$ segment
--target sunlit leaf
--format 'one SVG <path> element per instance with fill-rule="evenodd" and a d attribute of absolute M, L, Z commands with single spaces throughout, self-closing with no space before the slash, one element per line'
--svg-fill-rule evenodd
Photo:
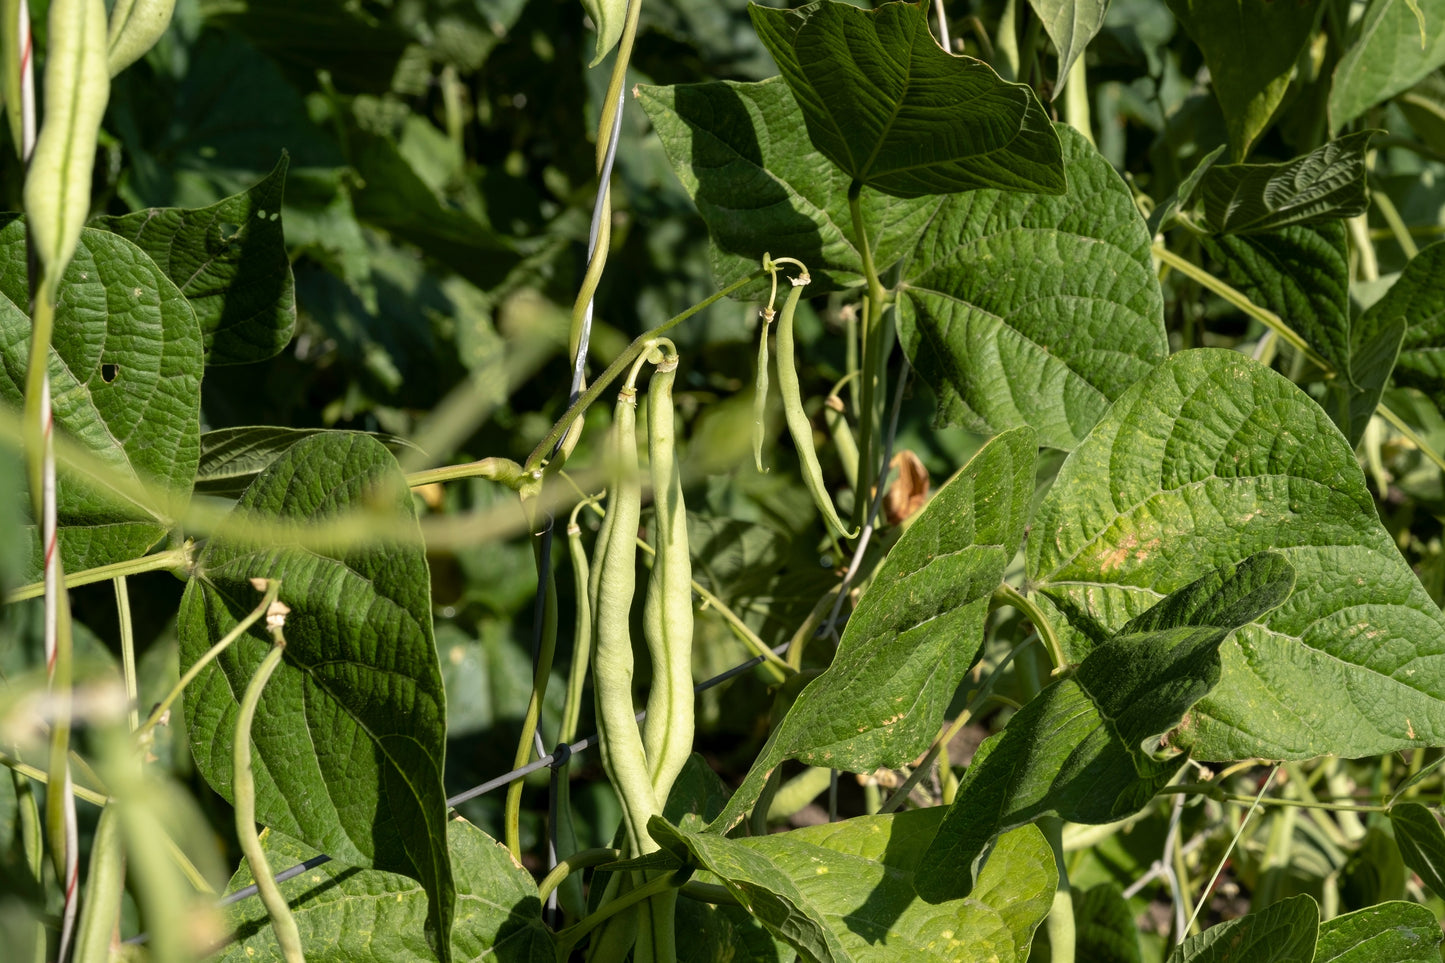
<path fill-rule="evenodd" d="M 816 147 L 854 181 L 903 198 L 987 188 L 1049 193 L 1061 193 L 1066 186 L 1058 139 L 1034 93 L 1027 85 L 1006 83 L 983 62 L 946 53 L 932 37 L 922 7 L 907 3 L 887 3 L 874 10 L 824 0 L 789 11 L 751 5 L 752 20 L 802 109 L 809 136 Z"/>

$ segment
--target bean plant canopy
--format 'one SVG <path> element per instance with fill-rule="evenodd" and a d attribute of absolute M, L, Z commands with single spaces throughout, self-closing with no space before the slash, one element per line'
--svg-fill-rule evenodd
<path fill-rule="evenodd" d="M 1424 963 L 1441 960 L 1445 886 L 1445 241 L 1445 0 L 947 0 L 904 2 L 673 0 L 0 0 L 0 499 L 0 958 L 21 961 L 259 961 L 1163 963 Z"/>

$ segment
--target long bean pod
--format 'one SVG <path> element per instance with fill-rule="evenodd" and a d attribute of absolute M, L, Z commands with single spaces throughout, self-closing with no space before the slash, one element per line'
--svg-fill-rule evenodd
<path fill-rule="evenodd" d="M 825 483 L 814 445 L 812 427 L 805 410 L 795 364 L 793 326 L 794 313 L 804 287 L 810 279 L 806 273 L 792 280 L 794 285 L 784 305 L 778 322 L 777 337 L 777 359 L 779 391 L 783 401 L 786 421 L 799 456 L 804 481 L 816 505 L 828 524 L 846 539 L 856 536 L 857 530 L 849 531 L 838 515 Z"/>
<path fill-rule="evenodd" d="M 605 540 L 599 539 L 596 561 L 596 604 L 594 608 L 592 668 L 602 764 L 622 803 L 629 854 L 640 855 L 658 848 L 646 831 L 647 819 L 661 811 L 652 787 L 648 765 L 632 699 L 634 664 L 629 620 L 636 587 L 636 534 L 640 520 L 641 492 L 636 444 L 636 391 L 629 382 L 619 393 L 614 416 L 613 476 L 608 502 Z"/>
<path fill-rule="evenodd" d="M 656 524 L 655 555 L 644 606 L 643 627 L 652 661 L 653 676 L 643 737 L 654 794 L 663 802 L 692 751 L 694 724 L 694 697 L 691 661 L 693 633 L 692 574 L 685 507 L 676 447 L 673 389 L 678 361 L 672 353 L 657 366 L 648 389 L 648 430 L 650 473 L 653 488 Z"/>

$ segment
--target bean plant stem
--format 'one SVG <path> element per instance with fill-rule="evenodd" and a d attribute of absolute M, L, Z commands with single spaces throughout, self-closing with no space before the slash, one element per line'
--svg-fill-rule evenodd
<path fill-rule="evenodd" d="M 867 306 L 862 315 L 859 438 L 860 460 L 855 498 L 854 521 L 861 528 L 866 521 L 870 495 L 878 479 L 876 440 L 879 428 L 880 414 L 877 410 L 877 399 L 885 387 L 882 374 L 883 314 L 886 297 L 875 266 L 861 207 L 862 182 L 854 181 L 849 190 L 849 204 L 855 238 L 867 282 Z"/>
<path fill-rule="evenodd" d="M 545 899 L 570 875 L 585 868 L 619 860 L 623 858 L 622 850 L 610 848 L 592 848 L 572 854 L 560 860 L 549 874 L 538 884 L 539 898 Z"/>
<path fill-rule="evenodd" d="M 565 435 L 572 425 L 625 369 L 660 335 L 708 307 L 763 276 L 766 272 L 760 269 L 738 280 L 658 326 L 638 336 L 576 400 L 556 423 L 528 457 L 523 466 L 524 471 L 531 472 L 539 470 L 559 440 Z"/>
<path fill-rule="evenodd" d="M 270 917 L 275 935 L 287 963 L 304 963 L 300 935 L 293 915 L 273 876 L 256 830 L 254 777 L 251 764 L 251 728 L 262 691 L 284 654 L 284 641 L 278 628 L 275 633 L 275 641 L 246 689 L 237 719 L 233 758 L 235 823 L 239 842 L 257 885 L 259 893 Z"/>
<path fill-rule="evenodd" d="M 276 600 L 280 584 L 272 581 L 268 586 L 260 603 L 205 653 L 177 682 L 166 696 L 153 710 L 139 731 L 142 735 L 156 726 L 163 719 L 174 702 L 201 671 L 262 617 Z"/>
<path fill-rule="evenodd" d="M 1035 602 L 1005 582 L 994 591 L 994 601 L 1018 608 L 1034 624 L 1047 651 L 1055 673 L 1066 668 L 1068 663 L 1056 630 L 1051 620 Z"/>
<path fill-rule="evenodd" d="M 1276 313 L 1256 304 L 1240 291 L 1183 257 L 1171 251 L 1161 243 L 1155 243 L 1151 251 L 1160 261 L 1190 278 L 1270 329 L 1316 365 L 1327 371 L 1332 370 L 1330 365 L 1310 347 L 1303 337 L 1296 332 Z"/>
<path fill-rule="evenodd" d="M 122 658 L 123 678 L 126 692 L 129 728 L 133 733 L 139 728 L 138 695 L 133 630 L 129 597 L 126 577 L 122 575 L 113 579 L 117 603 L 119 630 Z"/>
<path fill-rule="evenodd" d="M 559 959 L 565 959 L 573 946 L 599 925 L 618 913 L 673 888 L 672 874 L 665 873 L 638 886 L 627 893 L 608 902 L 580 922 L 556 934 Z"/>
<path fill-rule="evenodd" d="M 67 589 L 152 571 L 181 569 L 189 566 L 193 558 L 193 547 L 188 543 L 182 547 L 120 562 L 67 574 L 64 578 L 64 584 Z M 7 594 L 2 601 L 7 605 L 17 601 L 39 597 L 45 593 L 45 582 L 38 582 L 23 586 Z"/>
<path fill-rule="evenodd" d="M 1231 839 L 1214 872 L 1196 904 L 1188 922 L 1176 934 L 1176 942 L 1182 944 L 1193 926 L 1203 906 L 1208 902 L 1207 895 L 1213 888 L 1228 861 L 1244 827 L 1262 802 L 1278 771 L 1278 766 L 1274 766 L 1261 786 L 1258 794 L 1253 798 L 1249 809 L 1245 814 L 1239 829 Z"/>
<path fill-rule="evenodd" d="M 1058 875 L 1058 884 L 1045 924 L 1050 942 L 1050 963 L 1074 963 L 1076 943 L 1072 893 L 1068 877 L 1066 860 L 1062 842 L 1062 830 L 1063 820 L 1057 816 L 1044 816 L 1037 821 L 1054 854 Z"/>

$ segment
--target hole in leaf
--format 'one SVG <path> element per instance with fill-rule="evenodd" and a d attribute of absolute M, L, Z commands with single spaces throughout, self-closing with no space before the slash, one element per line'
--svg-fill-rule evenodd
<path fill-rule="evenodd" d="M 108 384 L 114 382 L 118 376 L 119 372 L 119 366 L 113 363 L 105 363 L 101 365 L 101 376 L 103 381 Z"/>
<path fill-rule="evenodd" d="M 220 240 L 224 243 L 229 243 L 238 240 L 243 231 L 242 225 L 230 222 L 223 222 L 218 225 L 218 232 Z"/>

